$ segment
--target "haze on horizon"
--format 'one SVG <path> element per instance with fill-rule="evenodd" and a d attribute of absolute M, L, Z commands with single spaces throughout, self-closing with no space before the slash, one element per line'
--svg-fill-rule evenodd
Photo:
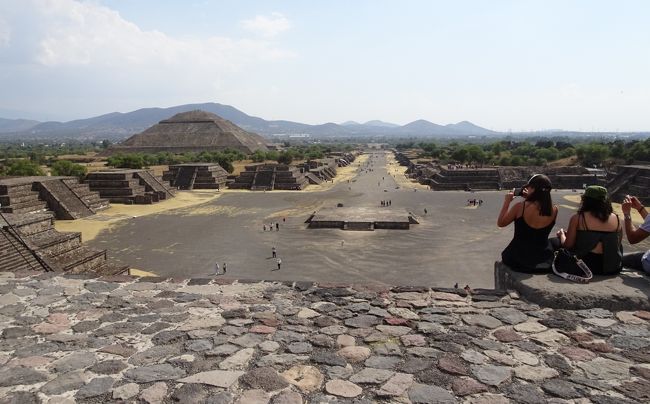
<path fill-rule="evenodd" d="M 650 2 L 639 0 L 620 2 L 579 0 L 571 1 L 464 0 L 453 2 L 416 0 L 405 2 L 374 0 L 320 2 L 105 0 L 0 0 L 0 117 L 68 121 L 117 111 L 126 112 L 142 108 L 209 102 L 232 105 L 250 115 L 309 123 L 381 120 L 402 125 L 420 118 L 444 125 L 465 120 L 498 131 L 526 131 L 556 128 L 584 131 L 650 131 L 650 27 Z"/>

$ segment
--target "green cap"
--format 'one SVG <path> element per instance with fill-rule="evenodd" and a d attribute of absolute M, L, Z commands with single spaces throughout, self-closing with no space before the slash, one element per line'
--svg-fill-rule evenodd
<path fill-rule="evenodd" d="M 607 189 L 601 186 L 593 185 L 592 186 L 588 186 L 585 190 L 584 195 L 584 197 L 590 198 L 601 201 L 606 201 L 607 199 L 608 193 Z"/>

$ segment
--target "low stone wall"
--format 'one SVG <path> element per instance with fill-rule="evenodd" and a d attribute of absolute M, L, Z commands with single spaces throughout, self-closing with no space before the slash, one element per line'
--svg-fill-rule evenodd
<path fill-rule="evenodd" d="M 529 274 L 516 272 L 500 262 L 495 262 L 494 274 L 496 288 L 504 290 L 515 290 L 528 300 L 547 307 L 575 310 L 598 308 L 613 310 L 650 310 L 650 280 L 645 276 L 635 271 L 625 271 L 619 275 L 611 277 L 597 276 L 588 284 L 581 284 L 565 280 L 551 273 L 547 274 Z"/>
<path fill-rule="evenodd" d="M 118 277 L 97 278 L 6 273 L 0 275 L 0 299 L 3 319 L 0 342 L 0 398 L 7 403 L 69 402 L 86 403 L 122 402 L 193 403 L 343 403 L 448 403 L 567 402 L 618 403 L 647 402 L 650 370 L 649 312 L 613 312 L 603 309 L 572 312 L 545 308 L 519 299 L 516 295 L 487 290 L 433 289 L 422 287 L 394 287 L 369 283 L 363 286 L 302 283 L 257 282 L 244 284 L 224 279 L 177 279 Z"/>

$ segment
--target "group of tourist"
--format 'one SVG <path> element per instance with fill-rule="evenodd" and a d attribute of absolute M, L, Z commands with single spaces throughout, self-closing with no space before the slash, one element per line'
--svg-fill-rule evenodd
<path fill-rule="evenodd" d="M 380 201 L 380 206 L 385 207 L 390 206 L 392 205 L 392 201 L 390 200 L 384 200 Z"/>
<path fill-rule="evenodd" d="M 276 223 L 270 223 L 269 225 L 263 224 L 263 231 L 266 232 L 268 227 L 268 231 L 273 231 L 274 227 L 276 231 L 279 231 L 280 227 L 280 223 L 278 222 L 274 222 Z M 287 220 L 283 218 L 283 221 Z"/>
<path fill-rule="evenodd" d="M 548 237 L 555 224 L 559 208 L 552 202 L 551 194 L 552 184 L 547 175 L 535 174 L 520 191 L 513 190 L 507 193 L 497 220 L 498 227 L 504 227 L 514 222 L 514 237 L 502 253 L 502 262 L 514 270 L 528 273 L 547 272 L 551 270 L 556 252 L 564 248 L 583 261 L 594 275 L 617 275 L 625 267 L 642 270 L 650 274 L 650 251 L 623 255 L 622 240 L 624 231 L 630 244 L 638 243 L 650 235 L 650 219 L 645 208 L 636 197 L 627 195 L 622 204 L 623 222 L 613 211 L 612 204 L 606 188 L 594 185 L 586 188 L 581 198 L 581 202 L 577 212 L 570 218 L 566 231 L 562 227 L 553 239 Z M 631 209 L 636 209 L 645 221 L 640 227 L 634 226 L 631 219 Z M 512 204 L 516 194 L 520 194 L 523 199 Z"/>

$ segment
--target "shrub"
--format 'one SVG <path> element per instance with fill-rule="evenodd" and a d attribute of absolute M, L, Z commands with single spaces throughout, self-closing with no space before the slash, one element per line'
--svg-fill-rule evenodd
<path fill-rule="evenodd" d="M 53 175 L 60 176 L 73 176 L 81 178 L 85 175 L 87 171 L 86 167 L 72 162 L 67 160 L 59 160 L 54 163 L 51 168 Z"/>

